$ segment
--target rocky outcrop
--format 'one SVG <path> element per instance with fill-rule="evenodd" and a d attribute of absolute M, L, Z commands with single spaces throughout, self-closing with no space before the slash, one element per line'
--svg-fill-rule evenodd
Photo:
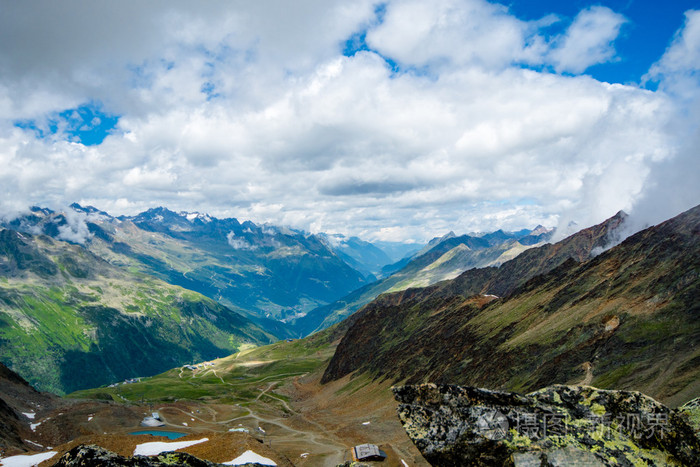
<path fill-rule="evenodd" d="M 192 467 L 214 467 L 223 465 L 200 459 L 184 452 L 167 452 L 151 457 L 143 456 L 125 457 L 95 445 L 79 445 L 63 455 L 53 467 L 162 467 L 169 466 Z M 246 467 L 255 467 L 261 464 L 245 464 Z"/>
<path fill-rule="evenodd" d="M 61 457 L 54 467 L 114 467 L 118 466 L 133 467 L 154 467 L 178 465 L 196 467 L 211 467 L 220 464 L 214 464 L 208 461 L 202 460 L 186 453 L 170 452 L 151 457 L 140 456 L 128 457 L 121 456 L 113 452 L 95 445 L 79 445 L 69 451 Z"/>
<path fill-rule="evenodd" d="M 571 386 L 555 385 L 526 395 L 450 385 L 423 384 L 394 387 L 394 395 L 399 404 L 398 413 L 405 430 L 429 463 L 438 466 L 560 466 L 577 465 L 590 466 L 681 465 L 700 466 L 700 441 L 683 412 L 672 410 L 640 392 L 601 390 L 588 386 Z"/>

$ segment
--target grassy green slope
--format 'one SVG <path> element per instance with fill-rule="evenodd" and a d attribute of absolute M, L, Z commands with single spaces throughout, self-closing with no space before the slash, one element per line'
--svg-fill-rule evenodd
<path fill-rule="evenodd" d="M 242 316 L 200 294 L 170 285 L 145 274 L 130 274 L 111 265 L 80 247 L 46 237 L 21 234 L 11 230 L 1 230 L 0 235 L 0 359 L 40 389 L 61 393 L 140 375 L 156 373 L 187 361 L 223 356 L 236 351 L 245 345 L 258 345 L 275 339 Z"/>
<path fill-rule="evenodd" d="M 190 400 L 215 400 L 219 402 L 240 404 L 244 407 L 255 402 L 261 394 L 259 388 L 262 382 L 273 386 L 290 378 L 318 370 L 328 361 L 334 349 L 333 341 L 336 336 L 331 332 L 317 334 L 308 338 L 289 342 L 281 341 L 269 345 L 242 351 L 224 358 L 215 360 L 194 370 L 178 367 L 152 377 L 142 378 L 140 382 L 109 387 L 96 388 L 78 391 L 67 396 L 73 398 L 111 399 L 118 402 L 125 401 L 167 402 L 181 399 Z M 271 399 L 285 400 L 285 397 L 272 391 L 265 392 L 267 400 L 262 402 L 275 402 Z"/>

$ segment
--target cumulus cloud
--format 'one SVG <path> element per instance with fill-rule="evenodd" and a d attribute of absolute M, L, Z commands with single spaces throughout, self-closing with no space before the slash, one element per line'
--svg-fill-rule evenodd
<path fill-rule="evenodd" d="M 609 61 L 615 57 L 614 40 L 618 37 L 620 29 L 626 20 L 623 16 L 606 7 L 600 6 L 595 6 L 583 10 L 579 13 L 564 35 L 557 40 L 558 44 L 550 53 L 549 58 L 554 64 L 556 70 L 562 72 L 581 73 L 591 66 Z"/>
<path fill-rule="evenodd" d="M 597 63 L 615 59 L 613 43 L 626 19 L 604 6 L 583 10 L 560 37 L 550 37 L 542 21 L 528 22 L 513 16 L 506 7 L 481 0 L 442 0 L 429 4 L 409 0 L 385 2 L 304 0 L 290 9 L 285 2 L 209 2 L 204 6 L 181 2 L 61 3 L 49 2 L 11 3 L 0 19 L 0 212 L 15 212 L 30 204 L 56 206 L 78 201 L 116 214 L 133 214 L 156 205 L 289 226 L 313 232 L 339 232 L 375 240 L 424 239 L 449 231 L 482 231 L 576 222 L 582 226 L 598 222 L 620 209 L 630 210 L 655 189 L 676 175 L 678 184 L 693 184 L 681 163 L 698 166 L 688 149 L 697 141 L 688 127 L 679 133 L 677 115 L 685 114 L 695 126 L 700 116 L 677 102 L 694 89 L 696 61 L 684 56 L 696 50 L 696 14 L 688 13 L 687 24 L 648 77 L 659 82 L 659 91 L 602 82 L 577 74 Z M 46 138 L 14 125 L 18 119 L 37 119 L 93 101 L 102 103 L 105 111 L 120 117 L 116 129 L 98 146 L 84 146 L 58 131 Z M 364 35 L 367 46 L 348 57 L 342 54 L 347 39 Z M 228 236 L 233 248 L 253 248 L 245 237 Z"/>
<path fill-rule="evenodd" d="M 367 42 L 375 50 L 394 59 L 403 64 L 418 66 L 449 64 L 454 65 L 476 64 L 482 66 L 499 68 L 516 61 L 529 62 L 538 60 L 544 46 L 542 39 L 533 34 L 534 28 L 510 15 L 505 6 L 480 0 L 439 0 L 428 3 L 416 0 L 389 2 L 382 22 L 367 33 Z"/>

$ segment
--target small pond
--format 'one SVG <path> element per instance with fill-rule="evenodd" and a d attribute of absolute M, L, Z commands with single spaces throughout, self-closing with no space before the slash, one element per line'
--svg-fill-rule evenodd
<path fill-rule="evenodd" d="M 128 434 L 135 435 L 145 435 L 160 436 L 164 436 L 172 440 L 180 438 L 188 435 L 188 433 L 177 432 L 156 430 L 141 430 L 139 431 L 131 432 Z"/>

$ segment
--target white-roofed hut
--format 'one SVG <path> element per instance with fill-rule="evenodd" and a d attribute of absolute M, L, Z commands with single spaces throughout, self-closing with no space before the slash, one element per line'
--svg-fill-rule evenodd
<path fill-rule="evenodd" d="M 377 447 L 379 446 L 372 444 L 362 444 L 356 446 L 352 448 L 352 454 L 354 461 L 382 461 L 386 458 L 386 454 Z"/>

